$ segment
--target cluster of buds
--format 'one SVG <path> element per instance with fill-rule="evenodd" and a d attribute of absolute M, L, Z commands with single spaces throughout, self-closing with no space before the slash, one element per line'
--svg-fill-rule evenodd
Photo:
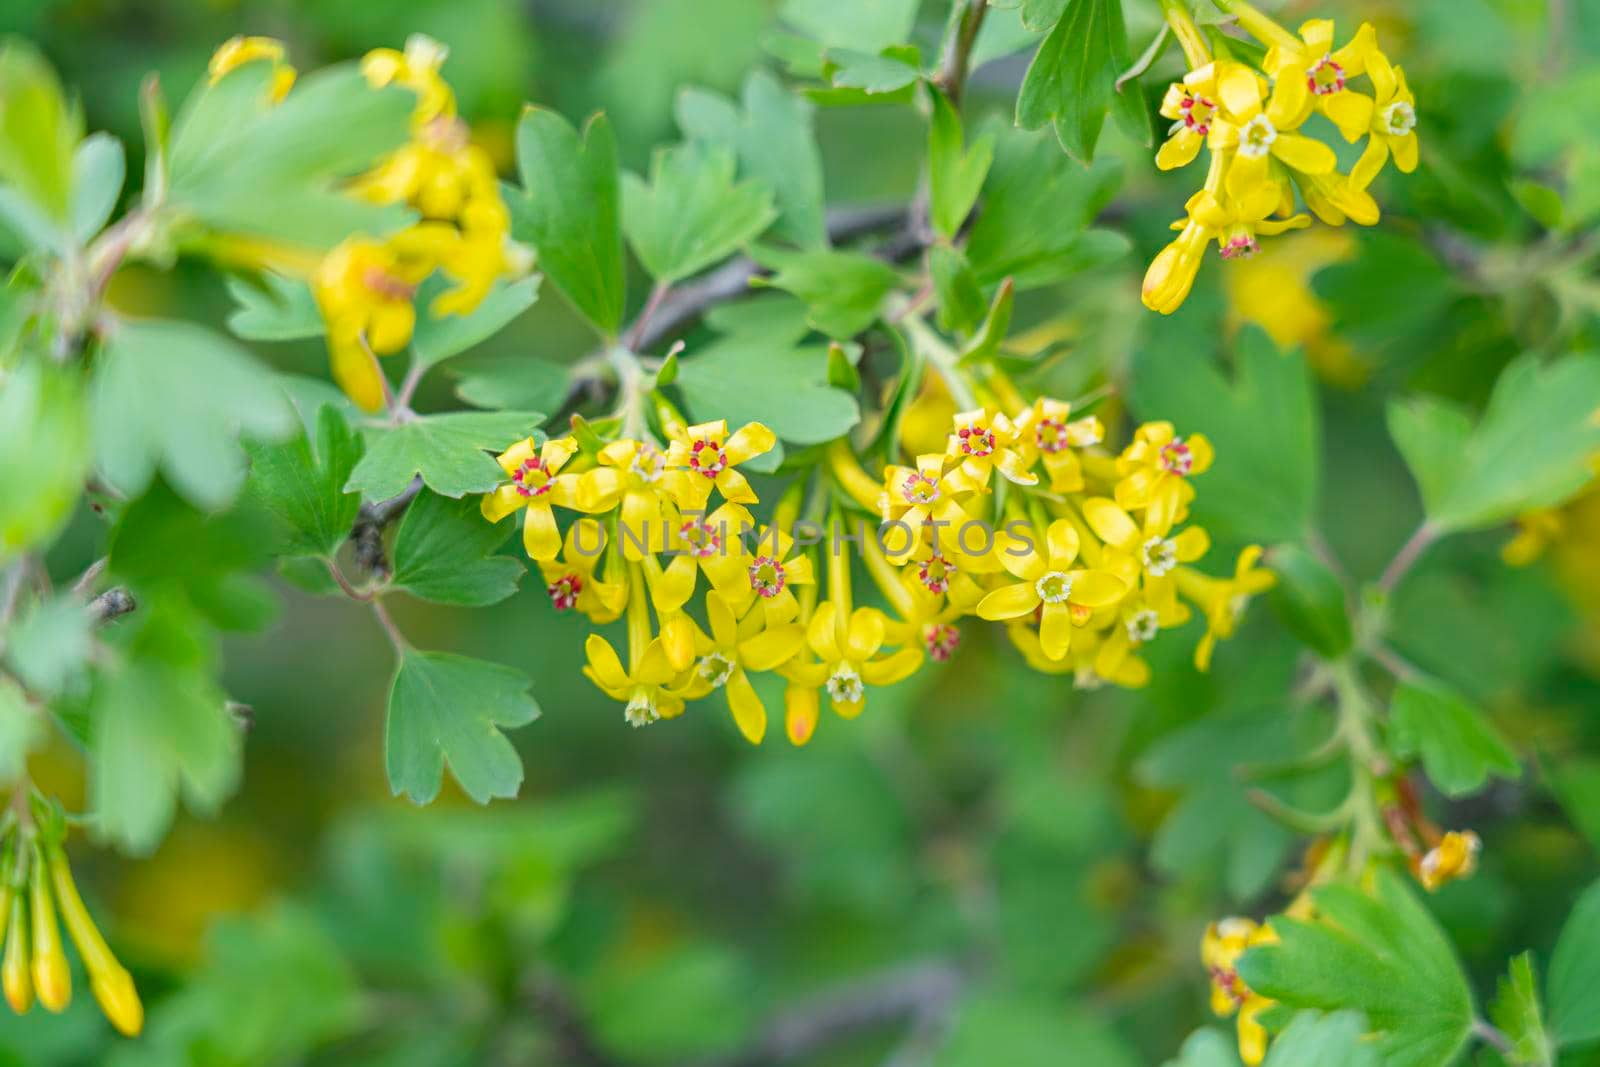
<path fill-rule="evenodd" d="M 1266 50 L 1259 68 L 1245 61 L 1221 34 L 1203 35 L 1180 3 L 1165 3 L 1168 21 L 1183 46 L 1190 73 L 1168 89 L 1160 113 L 1174 123 L 1155 160 L 1164 171 L 1189 165 L 1206 147 L 1210 160 L 1203 188 L 1187 201 L 1185 217 L 1172 225 L 1180 233 L 1152 262 L 1143 281 L 1143 303 L 1164 315 L 1174 312 L 1187 299 L 1208 244 L 1215 240 L 1224 259 L 1246 258 L 1258 251 L 1258 237 L 1310 226 L 1311 216 L 1297 209 L 1300 204 L 1328 225 L 1375 225 L 1381 213 L 1368 188 L 1391 157 L 1402 172 L 1412 172 L 1418 163 L 1415 100 L 1403 74 L 1378 47 L 1374 27 L 1364 22 L 1350 41 L 1336 49 L 1333 21 L 1315 18 L 1293 33 L 1242 0 L 1217 0 Z M 1349 144 L 1367 138 L 1363 153 L 1348 175 L 1339 173 L 1334 149 L 1305 132 L 1314 115 L 1321 115 Z M 1357 88 L 1364 75 L 1371 92 Z"/>
<path fill-rule="evenodd" d="M 1210 548 L 1205 530 L 1187 523 L 1196 477 L 1210 467 L 1213 449 L 1202 435 L 1180 436 L 1169 423 L 1146 423 L 1121 452 L 1107 450 L 1100 420 L 1047 397 L 1028 403 L 1007 383 L 995 393 L 1013 399 L 954 415 L 945 449 L 869 475 L 845 439 L 826 447 L 826 464 L 785 490 L 766 525 L 751 516 L 758 497 L 738 466 L 772 449 L 775 435 L 757 422 L 731 432 L 723 420 L 690 426 L 659 393 L 653 405 L 662 436 L 636 435 L 603 442 L 585 422 L 568 438 L 518 441 L 498 457 L 508 481 L 482 499 L 482 515 L 493 523 L 521 510 L 525 550 L 541 569 L 553 605 L 601 624 L 626 618 L 626 659 L 599 634 L 588 637 L 586 675 L 638 726 L 681 714 L 688 702 L 722 689 L 740 731 L 754 743 L 764 737 L 768 713 L 749 676 L 767 670 L 783 679 L 785 731 L 795 745 L 810 740 L 824 697 L 847 720 L 861 714 L 871 687 L 889 685 L 957 652 L 963 616 L 1002 622 L 1027 662 L 1045 672 L 1073 675 L 1079 687 L 1144 685 L 1151 672 L 1140 652 L 1163 631 L 1201 614 L 1207 626 L 1195 658 L 1205 668 L 1216 640 L 1230 636 L 1249 598 L 1273 584 L 1256 547 L 1245 550 L 1231 576 L 1211 577 L 1193 566 Z M 881 606 L 856 603 L 857 571 L 870 580 Z M 563 536 L 556 509 L 574 513 Z"/>
<path fill-rule="evenodd" d="M 0 825 L 0 974 L 5 1000 L 16 1014 L 28 1013 L 36 1001 L 52 1014 L 66 1010 L 72 996 L 72 977 L 61 934 L 64 926 L 87 972 L 93 994 L 108 1019 L 123 1035 L 136 1036 L 143 1028 L 143 1008 L 131 976 L 112 953 L 81 899 L 64 850 L 65 819 L 59 807 L 34 798 L 24 820 L 13 810 Z"/>
<path fill-rule="evenodd" d="M 410 140 L 353 183 L 350 194 L 375 203 L 404 205 L 416 212 L 417 220 L 387 237 L 352 236 L 330 251 L 312 272 L 312 290 L 325 323 L 334 378 L 349 397 L 363 410 L 376 411 L 384 405 L 386 382 L 376 358 L 402 351 L 410 343 L 416 322 L 415 298 L 419 284 L 438 271 L 452 284 L 426 310 L 435 318 L 465 315 L 476 309 L 499 279 L 528 272 L 533 254 L 510 238 L 510 213 L 501 195 L 493 162 L 482 148 L 472 143 L 468 126 L 458 115 L 454 93 L 439 73 L 447 53 L 445 47 L 422 35 L 413 35 L 402 52 L 383 48 L 367 54 L 361 68 L 374 89 L 397 84 L 415 94 Z M 213 83 L 248 62 L 273 62 L 272 97 L 280 101 L 293 85 L 293 69 L 283 65 L 283 45 L 266 38 L 237 38 L 220 48 L 210 64 Z"/>

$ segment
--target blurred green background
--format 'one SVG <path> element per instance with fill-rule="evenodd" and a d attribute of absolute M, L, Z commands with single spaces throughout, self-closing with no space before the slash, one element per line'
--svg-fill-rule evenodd
<path fill-rule="evenodd" d="M 877 696 L 857 723 L 826 717 L 808 749 L 746 745 L 714 700 L 680 720 L 637 731 L 579 675 L 585 627 L 555 614 L 533 580 L 519 597 L 487 611 L 400 604 L 400 623 L 421 647 L 468 651 L 529 669 L 544 718 L 513 736 L 529 768 L 522 800 L 481 811 L 451 795 L 425 812 L 388 797 L 380 752 L 391 649 L 365 610 L 283 589 L 273 620 L 227 645 L 228 691 L 255 709 L 242 790 L 214 822 L 185 817 L 154 859 L 134 862 L 85 851 L 77 861 L 154 1010 L 147 1038 L 115 1048 L 86 996 L 62 1019 L 0 1017 L 0 1064 L 751 1064 L 773 1022 L 854 981 L 902 991 L 908 1003 L 790 1061 L 817 1067 L 1161 1064 L 1209 1014 L 1197 947 L 1206 920 L 1279 908 L 1296 838 L 1249 807 L 1230 767 L 1283 745 L 1297 653 L 1263 603 L 1205 677 L 1188 666 L 1196 627 L 1154 648 L 1155 683 L 1143 693 L 1089 692 L 1027 670 L 1001 634 L 968 624 L 958 659 Z M 1228 277 L 1210 263 L 1190 304 L 1168 321 L 1140 309 L 1137 280 L 1187 193 L 1188 178 L 1160 178 L 1144 150 L 1108 130 L 1105 154 L 1121 158 L 1124 185 L 1102 223 L 1129 234 L 1137 249 L 1114 269 L 1027 295 L 1015 327 L 1064 344 L 1055 375 L 1073 384 L 1211 361 L 1246 320 L 1305 350 L 1322 378 L 1325 536 L 1354 575 L 1374 576 L 1419 518 L 1415 489 L 1383 431 L 1382 403 L 1398 389 L 1421 388 L 1480 403 L 1501 367 L 1520 350 L 1593 346 L 1600 293 L 1592 269 L 1538 256 L 1592 237 L 1600 202 L 1600 4 L 1551 0 L 1328 0 L 1272 6 L 1286 17 L 1372 18 L 1419 94 L 1424 167 L 1412 180 L 1383 177 L 1387 219 L 1372 232 L 1293 235 Z M 642 171 L 654 146 L 674 141 L 673 97 L 689 84 L 735 93 L 752 66 L 779 67 L 762 43 L 783 18 L 802 29 L 807 4 L 735 0 L 266 0 L 6 0 L 0 29 L 36 40 L 82 98 L 90 127 L 113 131 L 138 155 L 137 86 L 148 70 L 181 95 L 220 41 L 239 32 L 283 37 L 302 70 L 427 32 L 451 48 L 445 71 L 479 137 L 505 169 L 521 102 L 613 117 L 628 168 Z M 1521 947 L 1547 948 L 1575 890 L 1596 875 L 1600 765 L 1576 754 L 1600 751 L 1600 524 L 1591 505 L 1546 562 L 1522 571 L 1501 564 L 1498 533 L 1450 542 L 1432 555 L 1397 605 L 1401 651 L 1473 695 L 1546 771 L 1448 809 L 1448 820 L 1485 836 L 1483 872 L 1431 899 L 1483 987 Z M 914 196 L 926 133 L 910 107 L 818 108 L 829 205 L 904 203 Z M 124 271 L 111 299 L 127 311 L 222 321 L 229 303 L 214 273 Z M 1030 45 L 1013 11 L 995 11 L 980 45 L 967 113 L 1008 116 Z M 594 339 L 550 291 L 531 312 L 470 360 L 582 358 Z M 279 368 L 324 376 L 321 344 L 259 347 Z M 94 558 L 87 519 L 51 561 L 66 574 Z M 946 5 L 928 0 L 916 25 L 926 56 L 936 47 Z M 1141 48 L 1158 20 L 1155 3 L 1128 2 L 1130 34 Z M 1530 184 L 1569 189 L 1560 219 L 1541 218 Z M 441 375 L 418 407 L 455 404 Z M 71 796 L 70 759 L 41 771 Z"/>

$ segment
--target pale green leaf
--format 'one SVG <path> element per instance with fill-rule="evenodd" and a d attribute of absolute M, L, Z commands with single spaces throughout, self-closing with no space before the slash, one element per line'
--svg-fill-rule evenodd
<path fill-rule="evenodd" d="M 929 139 L 929 174 L 930 218 L 936 231 L 948 238 L 954 238 L 976 201 L 994 157 L 996 135 L 992 130 L 979 137 L 969 150 L 964 147 L 961 118 L 942 90 L 930 86 L 928 93 L 931 104 Z"/>
<path fill-rule="evenodd" d="M 503 412 L 463 412 L 418 417 L 396 426 L 373 428 L 366 433 L 367 451 L 348 478 L 345 488 L 373 500 L 391 498 L 406 489 L 418 474 L 426 485 L 439 494 L 452 497 L 489 491 L 505 479 L 504 472 L 489 453 L 503 451 L 511 444 L 534 433 L 543 416 L 536 413 L 511 411 Z"/>
<path fill-rule="evenodd" d="M 1315 1012 L 1299 1012 L 1271 1045 L 1263 1067 L 1380 1067 L 1381 1062 L 1374 1044 L 1365 1040 L 1366 1023 L 1360 1012 L 1340 1011 L 1325 1015 Z"/>
<path fill-rule="evenodd" d="M 0 503 L 0 562 L 52 537 L 68 519 L 80 497 L 90 461 L 91 435 L 79 375 L 29 358 L 8 373 L 0 390 Z"/>
<path fill-rule="evenodd" d="M 43 738 L 42 724 L 45 713 L 43 709 L 32 706 L 22 688 L 9 678 L 0 675 L 0 788 L 10 787 L 18 781 L 25 769 L 28 755 Z"/>
<path fill-rule="evenodd" d="M 481 516 L 478 497 L 456 500 L 423 491 L 408 507 L 397 532 L 392 555 L 392 585 L 417 597 L 438 603 L 473 606 L 495 604 L 514 594 L 526 567 L 513 557 L 492 554 L 506 542 L 507 524 L 492 525 Z"/>
<path fill-rule="evenodd" d="M 71 593 L 62 593 L 48 599 L 36 601 L 9 630 L 5 644 L 5 661 L 13 673 L 37 696 L 53 698 L 78 689 L 92 650 L 89 618 L 82 598 Z"/>
<path fill-rule="evenodd" d="M 658 282 L 673 283 L 719 262 L 767 229 L 776 217 L 771 191 L 760 181 L 735 182 L 737 162 L 733 151 L 724 146 L 692 142 L 656 152 L 652 160 L 649 184 L 630 174 L 623 177 L 623 222 L 629 241 L 648 273 Z"/>
<path fill-rule="evenodd" d="M 830 79 L 836 88 L 857 89 L 870 97 L 893 93 L 912 85 L 920 75 L 918 68 L 901 57 L 893 49 L 882 53 L 863 52 L 853 48 L 830 48 L 826 56 L 834 68 Z"/>
<path fill-rule="evenodd" d="M 360 497 L 344 488 L 362 453 L 362 443 L 336 408 L 324 405 L 317 414 L 315 443 L 304 433 L 283 443 L 250 447 L 251 468 L 247 492 L 248 500 L 277 519 L 282 535 L 278 551 L 285 555 L 332 556 L 350 533 L 360 507 Z"/>
<path fill-rule="evenodd" d="M 1203 1028 L 1192 1033 L 1182 1046 L 1176 1059 L 1167 1062 L 1164 1067 L 1241 1067 L 1236 1050 L 1236 1039 L 1209 1028 Z"/>
<path fill-rule="evenodd" d="M 268 272 L 250 279 L 234 275 L 226 281 L 226 288 L 236 307 L 227 319 L 228 328 L 236 336 L 246 340 L 287 341 L 324 336 L 325 324 L 308 285 L 303 281 Z"/>
<path fill-rule="evenodd" d="M 775 273 L 760 283 L 785 290 L 800 298 L 808 307 L 807 321 L 818 331 L 840 340 L 847 340 L 866 329 L 878 318 L 884 298 L 899 284 L 900 276 L 894 268 L 878 259 L 860 253 L 824 250 L 796 252 L 758 245 L 751 250 L 752 258 Z"/>
<path fill-rule="evenodd" d="M 1551 1035 L 1562 1046 L 1583 1044 L 1600 1039 L 1600 882 L 1584 892 L 1572 910 L 1558 940 L 1551 960 L 1547 989 L 1547 1000 Z"/>
<path fill-rule="evenodd" d="M 846 47 L 875 52 L 885 47 L 904 42 L 910 34 L 919 4 L 918 0 L 786 0 L 779 12 L 784 20 L 829 47 Z"/>
<path fill-rule="evenodd" d="M 55 72 L 32 44 L 17 38 L 7 38 L 0 47 L 0 180 L 10 184 L 59 230 L 69 221 L 73 154 L 83 131 L 81 113 L 68 105 Z"/>
<path fill-rule="evenodd" d="M 1514 1067 L 1550 1067 L 1554 1062 L 1554 1046 L 1545 1029 L 1531 951 L 1524 952 L 1510 961 L 1508 973 L 1499 980 L 1497 997 L 1490 1007 L 1490 1020 L 1512 1043 L 1504 1058 Z"/>
<path fill-rule="evenodd" d="M 424 285 L 418 299 L 419 315 L 412 341 L 415 357 L 426 368 L 467 351 L 489 339 L 524 313 L 537 299 L 541 276 L 536 274 L 512 283 L 497 283 L 479 305 L 469 314 L 437 317 L 424 313 L 437 289 L 445 288 L 443 283 L 430 282 Z"/>
<path fill-rule="evenodd" d="M 1478 791 L 1492 774 L 1512 779 L 1520 776 L 1521 767 L 1516 754 L 1477 708 L 1443 685 L 1432 683 L 1404 682 L 1396 691 L 1391 701 L 1389 738 L 1392 751 L 1401 758 L 1420 758 L 1429 780 L 1448 797 L 1460 797 Z"/>
<path fill-rule="evenodd" d="M 122 143 L 107 133 L 94 133 L 78 145 L 73 158 L 70 218 L 73 235 L 80 242 L 87 242 L 100 232 L 110 218 L 120 196 L 126 174 L 126 160 Z"/>
<path fill-rule="evenodd" d="M 529 679 L 521 671 L 506 666 L 447 653 L 407 650 L 402 657 L 390 694 L 386 736 L 386 762 L 391 790 L 418 804 L 429 804 L 439 793 L 446 763 L 464 792 L 479 804 L 516 795 L 523 779 L 522 761 L 500 728 L 519 727 L 533 721 L 540 712 L 528 693 Z"/>

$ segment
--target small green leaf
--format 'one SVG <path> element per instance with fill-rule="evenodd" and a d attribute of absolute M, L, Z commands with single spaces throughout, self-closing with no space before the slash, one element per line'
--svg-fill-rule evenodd
<path fill-rule="evenodd" d="M 8 677 L 0 676 L 0 788 L 8 788 L 16 783 L 24 772 L 28 755 L 43 736 L 44 711 L 31 706 L 23 689 Z"/>
<path fill-rule="evenodd" d="M 5 662 L 30 691 L 42 697 L 53 698 L 76 689 L 91 652 L 90 622 L 82 600 L 76 595 L 64 593 L 49 599 L 37 601 L 8 632 L 5 647 Z M 6 747 L 0 743 L 0 753 Z"/>
<path fill-rule="evenodd" d="M 1074 158 L 1086 164 L 1091 163 L 1108 108 L 1115 108 L 1124 124 L 1139 132 L 1146 145 L 1152 139 L 1149 116 L 1137 78 L 1125 83 L 1120 93 L 1115 87 L 1117 79 L 1131 64 L 1120 0 L 1069 0 L 1068 6 L 1039 49 L 1024 78 L 1017 101 L 1016 123 L 1025 129 L 1034 129 L 1051 122 L 1063 148 Z"/>
<path fill-rule="evenodd" d="M 506 475 L 488 452 L 501 452 L 512 443 L 533 434 L 544 416 L 536 413 L 510 411 L 502 412 L 465 412 L 422 416 L 393 427 L 374 428 L 367 431 L 367 451 L 351 473 L 344 488 L 373 500 L 388 499 L 405 490 L 417 475 L 438 494 L 453 497 L 486 492 L 501 483 Z"/>
<path fill-rule="evenodd" d="M 506 542 L 506 524 L 492 525 L 481 516 L 478 498 L 451 499 L 423 491 L 408 507 L 397 533 L 393 551 L 392 585 L 424 600 L 454 605 L 481 606 L 497 603 L 514 594 L 525 567 L 516 558 L 492 554 Z"/>
<path fill-rule="evenodd" d="M 775 342 L 762 333 L 736 333 L 717 339 L 681 363 L 676 388 L 682 392 L 687 408 L 695 419 L 727 418 L 731 426 L 751 421 L 762 421 L 781 439 L 797 446 L 827 442 L 849 431 L 860 420 L 859 408 L 855 396 L 829 384 L 829 351 L 821 346 Z"/>
<path fill-rule="evenodd" d="M 648 273 L 659 282 L 673 283 L 719 262 L 767 229 L 776 217 L 771 191 L 759 181 L 734 182 L 737 162 L 732 150 L 724 146 L 692 142 L 656 152 L 652 160 L 649 185 L 631 174 L 623 177 L 623 220 L 628 239 Z"/>
<path fill-rule="evenodd" d="M 1562 1046 L 1583 1044 L 1600 1039 L 1600 882 L 1584 892 L 1571 912 L 1558 940 L 1551 960 L 1547 991 L 1551 1036 Z"/>
<path fill-rule="evenodd" d="M 1400 876 L 1385 868 L 1378 868 L 1371 893 L 1343 884 L 1328 885 L 1312 893 L 1321 916 L 1313 922 L 1283 917 L 1272 920 L 1280 943 L 1252 948 L 1239 962 L 1239 975 L 1251 989 L 1290 1008 L 1349 1009 L 1363 1013 L 1372 1031 L 1371 1045 L 1387 1067 L 1432 1067 L 1451 1062 L 1470 1038 L 1474 1016 L 1470 990 L 1448 939 Z"/>
<path fill-rule="evenodd" d="M 784 20 L 829 47 L 850 47 L 873 52 L 906 41 L 912 29 L 919 4 L 917 0 L 785 0 L 780 13 Z"/>
<path fill-rule="evenodd" d="M 475 361 L 455 368 L 459 376 L 455 391 L 459 398 L 475 407 L 498 410 L 513 409 L 541 411 L 557 411 L 564 405 L 571 385 L 571 373 L 568 368 L 526 354 Z"/>
<path fill-rule="evenodd" d="M 985 300 L 976 278 L 960 251 L 948 245 L 940 244 L 930 248 L 927 255 L 929 275 L 933 283 L 938 307 L 938 320 L 940 327 L 948 332 L 967 334 L 976 329 L 986 314 Z"/>
<path fill-rule="evenodd" d="M 1194 515 L 1213 532 L 1244 540 L 1297 541 L 1303 534 L 1316 506 L 1320 457 L 1319 418 L 1309 368 L 1299 353 L 1280 353 L 1264 333 L 1250 328 L 1241 335 L 1236 352 L 1237 378 L 1230 383 L 1204 353 L 1166 350 L 1141 352 L 1135 358 L 1133 405 L 1145 417 L 1171 420 L 1180 434 L 1203 432 L 1217 451 L 1213 468 L 1200 477 Z"/>
<path fill-rule="evenodd" d="M 1499 980 L 1498 995 L 1490 1007 L 1490 1019 L 1512 1043 L 1505 1057 L 1512 1067 L 1552 1067 L 1555 1058 L 1553 1043 L 1545 1030 L 1531 952 L 1525 952 L 1510 961 L 1508 973 Z"/>
<path fill-rule="evenodd" d="M 122 143 L 107 133 L 96 133 L 81 141 L 73 156 L 70 218 L 73 235 L 80 243 L 85 243 L 98 234 L 112 215 L 121 193 L 126 173 L 126 161 Z"/>
<path fill-rule="evenodd" d="M 788 291 L 803 300 L 808 308 L 807 321 L 818 331 L 840 340 L 848 340 L 864 330 L 878 318 L 883 300 L 899 283 L 899 273 L 886 263 L 865 254 L 825 250 L 794 252 L 758 245 L 751 250 L 752 258 L 775 273 L 760 283 Z"/>
<path fill-rule="evenodd" d="M 1008 334 L 1014 299 L 1014 288 L 1011 279 L 1007 278 L 1000 285 L 979 328 L 962 351 L 960 359 L 963 365 L 983 362 L 995 358 Z"/>
<path fill-rule="evenodd" d="M 119 322 L 111 333 L 91 386 L 90 409 L 96 431 L 98 465 L 105 481 L 125 495 L 138 496 L 159 470 L 177 490 L 199 507 L 216 509 L 230 501 L 243 481 L 247 463 L 238 439 L 241 432 L 262 440 L 281 439 L 294 429 L 294 415 L 272 375 L 237 344 L 199 325 L 185 322 L 147 320 Z"/>
<path fill-rule="evenodd" d="M 344 488 L 362 453 L 362 443 L 336 408 L 324 405 L 317 414 L 315 446 L 305 433 L 281 444 L 257 445 L 250 448 L 251 470 L 247 492 L 249 500 L 278 519 L 284 536 L 279 551 L 285 555 L 332 556 L 350 533 L 360 507 L 360 497 Z"/>
<path fill-rule="evenodd" d="M 1596 397 L 1600 395 L 1600 356 L 1572 355 L 1542 366 L 1534 357 L 1524 357 L 1503 370 L 1483 416 L 1474 427 L 1468 415 L 1438 399 L 1417 398 L 1392 404 L 1389 413 L 1389 428 L 1419 483 L 1429 521 L 1442 532 L 1489 527 L 1528 510 L 1559 505 L 1591 480 L 1590 458 L 1600 447 L 1600 418 L 1596 418 Z"/>
<path fill-rule="evenodd" d="M 911 85 L 921 76 L 916 64 L 905 61 L 898 49 L 889 49 L 879 53 L 864 52 L 851 48 L 830 48 L 826 55 L 832 67 L 831 83 L 837 88 L 858 89 L 870 97 L 893 93 Z"/>
<path fill-rule="evenodd" d="M 844 346 L 834 342 L 829 345 L 828 354 L 828 385 L 852 394 L 859 389 L 861 384 L 860 374 L 855 362 Z"/>
<path fill-rule="evenodd" d="M 1106 1023 L 1082 1012 L 1064 1011 L 1059 1004 L 1012 994 L 993 992 L 972 997 L 961 1006 L 949 1038 L 933 1062 L 938 1067 L 1057 1067 L 1069 1062 L 1097 1067 L 1132 1067 L 1140 1061 L 1131 1047 Z"/>
<path fill-rule="evenodd" d="M 1178 1058 L 1167 1062 L 1164 1067 L 1241 1067 L 1236 1050 L 1236 1039 L 1226 1036 L 1211 1028 L 1203 1028 L 1192 1033 L 1180 1049 Z"/>
<path fill-rule="evenodd" d="M 1269 564 L 1280 580 L 1271 592 L 1272 603 L 1280 618 L 1291 633 L 1327 660 L 1339 659 L 1351 647 L 1353 638 L 1345 591 L 1340 581 L 1326 565 L 1298 545 L 1288 544 L 1274 547 L 1269 555 Z"/>
<path fill-rule="evenodd" d="M 81 496 L 91 454 L 90 427 L 78 375 L 30 357 L 10 371 L 0 387 L 0 491 L 0 563 L 54 536 L 68 519 Z"/>
<path fill-rule="evenodd" d="M 530 683 L 525 673 L 510 667 L 447 653 L 407 650 L 403 655 L 391 689 L 386 732 L 387 772 L 392 791 L 418 804 L 429 804 L 439 793 L 446 762 L 463 791 L 479 804 L 516 795 L 523 780 L 522 762 L 501 728 L 525 726 L 539 716 L 539 709 L 527 692 Z"/>
<path fill-rule="evenodd" d="M 1420 758 L 1430 781 L 1449 797 L 1460 797 L 1480 790 L 1491 774 L 1509 778 L 1519 777 L 1522 769 L 1514 752 L 1478 709 L 1441 684 L 1405 682 L 1396 691 L 1391 702 L 1389 738 L 1394 753 L 1401 758 Z"/>
<path fill-rule="evenodd" d="M 1517 179 L 1510 183 L 1511 192 L 1517 201 L 1530 216 L 1542 226 L 1550 230 L 1560 230 L 1564 224 L 1565 209 L 1561 194 L 1550 186 L 1528 179 Z"/>
<path fill-rule="evenodd" d="M 604 114 L 593 115 L 580 134 L 557 112 L 529 106 L 518 125 L 516 140 L 521 189 L 508 191 L 515 237 L 535 246 L 540 267 L 567 300 L 607 338 L 615 335 L 621 321 L 625 297 L 616 140 Z"/>
<path fill-rule="evenodd" d="M 32 45 L 18 38 L 7 38 L 0 46 L 0 134 L 0 180 L 10 184 L 57 229 L 64 229 L 69 219 L 73 155 L 82 133 L 81 112 L 67 103 L 54 70 Z"/>
<path fill-rule="evenodd" d="M 303 281 L 268 272 L 249 279 L 239 276 L 229 277 L 225 286 L 236 307 L 226 320 L 230 331 L 240 339 L 264 341 L 289 341 L 324 336 L 325 325 L 308 285 Z"/>
<path fill-rule="evenodd" d="M 1381 1062 L 1373 1044 L 1365 1040 L 1365 1021 L 1359 1012 L 1340 1011 L 1324 1015 L 1317 1012 L 1300 1012 L 1272 1043 L 1264 1067 L 1380 1067 Z"/>
<path fill-rule="evenodd" d="M 771 233 L 803 248 L 820 248 L 827 244 L 823 206 L 825 202 L 821 157 L 813 132 L 813 107 L 763 70 L 751 72 L 743 87 L 741 107 L 722 96 L 703 89 L 687 89 L 678 96 L 676 115 L 679 128 L 692 140 L 722 144 L 737 151 L 741 173 L 772 189 L 779 214 Z"/>
<path fill-rule="evenodd" d="M 992 130 L 976 139 L 970 150 L 964 147 L 961 117 L 942 90 L 930 85 L 928 92 L 931 108 L 929 136 L 929 176 L 930 218 L 936 232 L 953 239 L 971 211 L 981 190 L 994 157 L 996 136 Z"/>
<path fill-rule="evenodd" d="M 466 315 L 450 315 L 438 318 L 420 312 L 412 342 L 415 357 L 426 368 L 470 350 L 493 336 L 523 314 L 537 299 L 541 276 L 536 274 L 514 282 L 496 284 L 478 307 Z M 419 296 L 419 310 L 428 306 L 434 285 L 425 284 Z"/>

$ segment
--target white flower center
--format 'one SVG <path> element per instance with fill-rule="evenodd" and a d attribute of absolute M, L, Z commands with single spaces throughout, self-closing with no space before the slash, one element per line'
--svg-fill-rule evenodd
<path fill-rule="evenodd" d="M 1264 114 L 1258 114 L 1247 123 L 1241 131 L 1238 150 L 1241 155 L 1250 158 L 1260 158 L 1267 155 L 1278 136 L 1278 132 L 1269 118 Z"/>
<path fill-rule="evenodd" d="M 1177 562 L 1177 547 L 1174 540 L 1157 537 L 1153 537 L 1144 542 L 1142 549 L 1142 558 L 1146 572 L 1154 577 L 1162 577 L 1171 571 Z"/>
<path fill-rule="evenodd" d="M 624 712 L 626 723 L 636 728 L 644 726 L 659 720 L 660 715 L 653 698 L 649 693 L 641 690 L 636 692 L 629 701 Z"/>
<path fill-rule="evenodd" d="M 698 663 L 697 670 L 701 677 L 715 689 L 724 686 L 734 671 L 734 663 L 730 658 L 719 652 L 713 652 L 701 657 Z"/>
<path fill-rule="evenodd" d="M 651 445 L 643 444 L 637 451 L 630 465 L 630 472 L 645 482 L 653 484 L 661 478 L 665 470 L 666 460 L 665 454 Z"/>
<path fill-rule="evenodd" d="M 1384 110 L 1384 118 L 1389 134 L 1393 136 L 1403 136 L 1415 130 L 1417 122 L 1414 106 L 1406 101 L 1395 101 Z"/>
<path fill-rule="evenodd" d="M 860 702 L 864 695 L 864 687 L 859 673 L 847 663 L 841 663 L 826 682 L 826 689 L 832 701 L 843 704 L 852 704 Z"/>
<path fill-rule="evenodd" d="M 1126 621 L 1126 630 L 1130 640 L 1136 644 L 1146 643 L 1154 639 L 1159 630 L 1159 619 L 1155 610 L 1145 609 L 1138 612 Z"/>
<path fill-rule="evenodd" d="M 1036 591 L 1043 603 L 1054 604 L 1066 602 L 1069 598 L 1074 581 L 1073 576 L 1064 572 L 1050 571 L 1036 581 Z"/>

